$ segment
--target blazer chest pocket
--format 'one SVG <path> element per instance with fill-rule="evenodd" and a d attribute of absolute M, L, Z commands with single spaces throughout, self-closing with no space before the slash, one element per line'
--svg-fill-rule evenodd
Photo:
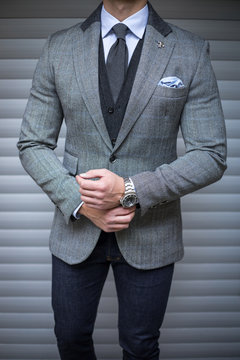
<path fill-rule="evenodd" d="M 63 165 L 68 171 L 71 175 L 75 176 L 77 174 L 78 162 L 78 158 L 65 151 L 63 159 Z"/>
<path fill-rule="evenodd" d="M 178 88 L 165 87 L 163 86 L 158 85 L 155 91 L 154 95 L 165 98 L 172 98 L 174 99 L 179 98 L 186 97 L 188 90 L 186 87 Z"/>

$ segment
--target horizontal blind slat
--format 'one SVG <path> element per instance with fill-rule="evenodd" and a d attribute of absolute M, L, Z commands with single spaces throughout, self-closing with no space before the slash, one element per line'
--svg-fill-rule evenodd
<path fill-rule="evenodd" d="M 192 313 L 181 313 L 166 313 L 163 326 L 167 328 L 181 328 L 224 327 L 240 327 L 240 319 L 239 312 L 223 312 L 220 314 L 217 312 L 205 313 L 194 313 L 194 318 Z M 2 328 L 11 329 L 24 328 L 35 329 L 37 323 L 38 329 L 44 328 L 45 329 L 53 328 L 53 316 L 49 316 L 49 314 L 23 314 L 19 313 L 13 314 L 10 313 L 6 314 L 0 314 L 0 321 Z M 99 313 L 97 319 L 97 328 L 105 328 L 107 323 L 108 324 L 107 328 L 117 328 L 117 318 L 116 314 L 107 314 Z"/>
<path fill-rule="evenodd" d="M 0 116 L 2 118 L 22 118 L 27 103 L 27 99 L 0 99 L 0 107 L 1 111 Z M 240 102 L 240 101 L 236 100 L 222 100 L 222 104 L 225 117 L 225 118 L 230 119 L 235 119 L 239 120 Z"/>
<path fill-rule="evenodd" d="M 1 17 L 5 18 L 65 18 L 84 17 L 89 16 L 99 3 L 95 0 L 84 1 L 80 3 L 76 0 L 68 0 L 67 3 L 56 0 L 51 0 L 51 3 L 47 0 L 43 0 L 39 3 L 35 1 L 22 0 L 20 6 L 18 0 L 11 0 L 11 6 L 9 6 L 8 0 L 1 0 Z M 240 20 L 240 6 L 238 1 L 234 0 L 211 0 L 211 3 L 207 0 L 196 1 L 188 0 L 181 0 L 181 7 L 178 0 L 172 0 L 169 2 L 165 2 L 162 4 L 157 0 L 152 0 L 151 3 L 159 14 L 164 18 L 168 18 L 169 17 L 179 19 L 183 18 L 184 19 L 188 18 L 193 19 L 199 18 L 200 19 L 233 19 Z"/>
<path fill-rule="evenodd" d="M 39 58 L 44 45 L 47 39 L 0 39 L 0 59 L 35 59 Z M 240 41 L 232 40 L 233 41 L 223 40 L 210 40 L 210 52 L 212 60 L 228 60 L 232 61 L 235 60 L 240 60 Z"/>
<path fill-rule="evenodd" d="M 51 34 L 57 31 L 68 28 L 84 21 L 86 18 L 63 18 L 59 19 L 55 18 L 42 18 L 28 19 L 1 19 L 0 28 L 0 38 L 3 39 L 41 39 L 46 38 Z M 199 35 L 204 38 L 219 40 L 240 40 L 240 25 L 238 21 L 230 20 L 218 20 L 186 19 L 171 19 L 168 18 L 164 20 L 172 24 Z"/>
<path fill-rule="evenodd" d="M 20 117 L 19 119 L 9 118 L 8 119 L 0 118 L 0 133 L 2 138 L 16 138 L 16 143 L 20 133 L 21 124 L 22 120 Z M 240 137 L 240 119 L 225 119 L 227 133 L 228 139 L 239 139 Z M 66 135 L 66 128 L 65 123 L 63 123 L 59 136 L 59 140 L 63 143 Z M 179 139 L 181 136 L 179 132 L 179 134 Z M 231 147 L 229 147 L 230 152 L 231 151 Z M 15 148 L 15 143 L 14 146 Z"/>
<path fill-rule="evenodd" d="M 0 158 L 0 176 L 3 175 L 25 175 L 26 171 L 24 170 L 18 157 L 15 157 L 3 156 L 1 157 Z M 227 163 L 228 163 L 228 167 L 225 173 L 225 175 L 235 175 L 233 176 L 240 175 L 240 173 L 239 158 L 231 157 L 232 158 L 228 158 Z"/>
<path fill-rule="evenodd" d="M 2 138 L 0 144 L 0 156 L 7 156 L 5 157 L 13 156 L 18 157 L 19 153 L 17 148 L 16 145 L 18 141 L 18 138 Z M 231 158 L 237 157 L 239 160 L 240 150 L 240 144 L 239 139 L 230 139 L 229 138 L 228 143 L 229 148 L 228 155 Z M 56 150 L 55 151 L 58 157 L 63 156 L 65 145 L 65 139 L 61 137 L 58 141 L 58 145 Z M 177 150 L 178 156 L 180 156 L 184 155 L 185 151 L 185 147 L 184 142 L 182 138 L 178 138 L 177 141 Z"/>
<path fill-rule="evenodd" d="M 171 291 L 171 296 L 233 296 L 238 296 L 239 294 L 240 279 L 235 280 L 231 280 L 173 280 L 173 285 Z M 50 296 L 51 292 L 51 281 L 0 281 L 0 295 L 3 297 L 10 297 L 14 296 L 19 297 L 37 297 L 35 296 L 43 297 Z M 104 288 L 103 295 L 107 297 L 115 296 L 114 283 L 113 281 L 107 281 Z"/>
<path fill-rule="evenodd" d="M 32 84 L 32 80 L 28 79 L 0 79 L 0 99 L 27 99 L 29 95 Z M 218 83 L 220 94 L 222 100 L 240 100 L 240 81 L 236 80 L 219 80 Z"/>
<path fill-rule="evenodd" d="M 168 306 L 168 312 L 209 312 L 235 312 L 240 311 L 240 304 L 238 296 L 174 296 L 170 295 Z M 1 312 L 6 313 L 52 313 L 51 301 L 51 297 L 2 297 L 0 300 L 0 304 Z M 99 306 L 98 313 L 117 313 L 118 307 L 117 300 L 115 296 L 108 297 L 102 296 Z M 0 331 L 0 340 L 1 338 L 1 329 Z"/>
<path fill-rule="evenodd" d="M 183 221 L 185 229 L 202 229 L 200 228 L 209 229 L 240 229 L 239 212 L 201 212 L 195 211 L 194 213 L 190 212 L 183 212 Z M 3 229 L 7 229 L 11 227 L 13 229 L 49 229 L 52 222 L 53 212 L 43 212 L 0 212 L 0 226 Z M 12 219 L 15 215 L 15 220 L 13 223 Z"/>
<path fill-rule="evenodd" d="M 182 208 L 183 212 L 193 211 L 199 211 L 197 212 L 206 211 L 232 211 L 232 212 L 236 211 L 240 212 L 240 194 L 201 194 L 192 193 L 182 198 Z M 11 187 L 9 186 L 7 194 L 0 194 L 0 211 L 7 211 L 5 212 L 14 211 L 53 211 L 54 205 L 49 201 L 48 197 L 44 193 L 38 194 L 11 194 Z"/>
<path fill-rule="evenodd" d="M 27 79 L 31 80 L 37 63 L 37 59 L 0 59 L 0 79 Z M 218 80 L 240 80 L 240 61 L 222 60 L 212 60 L 213 69 L 214 69 L 216 76 Z"/>
<path fill-rule="evenodd" d="M 173 277 L 177 280 L 212 280 L 231 279 L 229 280 L 239 279 L 240 275 L 240 264 L 227 262 L 225 263 L 187 263 L 183 261 L 175 265 L 176 269 Z M 30 280 L 38 281 L 39 280 L 51 280 L 51 260 L 49 257 L 49 263 L 45 264 L 0 264 L 0 280 L 10 281 L 13 280 L 25 281 Z M 109 280 L 113 280 L 113 275 L 110 270 L 108 277 Z"/>
<path fill-rule="evenodd" d="M 184 244 L 187 246 L 227 246 L 239 246 L 240 229 L 203 229 L 205 228 L 197 229 L 185 229 L 184 227 L 183 232 Z M 10 246 L 17 247 L 44 247 L 48 246 L 48 240 L 50 232 L 50 229 L 11 229 L 0 229 L 0 246 L 3 247 L 5 246 L 10 247 Z"/>
<path fill-rule="evenodd" d="M 202 356 L 200 357 L 209 356 L 238 356 L 240 349 L 240 343 L 228 343 L 224 342 L 219 344 L 213 343 L 208 343 L 203 346 L 199 347 L 198 343 L 177 344 L 173 344 L 170 346 L 167 344 L 161 344 L 161 352 L 163 357 L 171 358 L 177 356 L 182 359 L 188 359 L 189 356 Z M 23 345 L 4 344 L 2 347 L 2 355 L 9 359 L 15 359 L 15 356 L 25 356 L 25 360 L 31 359 L 32 360 L 39 356 L 39 353 L 41 353 L 41 360 L 50 360 L 53 356 L 57 356 L 57 351 L 55 345 L 47 345 L 47 344 L 43 347 L 40 345 L 29 345 L 25 344 Z M 103 356 L 105 360 L 110 359 L 114 356 L 121 356 L 121 350 L 119 346 L 108 344 L 96 344 L 96 353 L 98 357 Z"/>
<path fill-rule="evenodd" d="M 9 185 L 11 188 L 11 193 L 14 194 L 22 193 L 27 194 L 42 194 L 42 189 L 27 175 L 14 175 L 16 174 L 11 175 L 5 174 L 7 175 L 0 175 L 0 193 L 4 193 L 9 192 Z M 240 176 L 236 175 L 237 176 L 231 175 L 225 175 L 222 179 L 216 183 L 210 185 L 197 191 L 196 194 L 240 194 Z"/>

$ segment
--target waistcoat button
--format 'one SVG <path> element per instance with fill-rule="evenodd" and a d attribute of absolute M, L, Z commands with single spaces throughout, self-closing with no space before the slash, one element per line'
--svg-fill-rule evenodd
<path fill-rule="evenodd" d="M 110 114 L 114 113 L 114 108 L 112 107 L 108 107 L 108 113 Z"/>
<path fill-rule="evenodd" d="M 112 163 L 116 161 L 116 156 L 115 155 L 111 155 L 109 159 L 110 162 Z"/>

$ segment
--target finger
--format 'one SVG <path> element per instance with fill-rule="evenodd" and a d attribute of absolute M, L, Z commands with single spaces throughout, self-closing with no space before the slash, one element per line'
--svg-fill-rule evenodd
<path fill-rule="evenodd" d="M 129 224 L 131 221 L 133 217 L 133 215 L 131 214 L 127 214 L 129 215 L 121 216 L 120 216 L 115 219 L 115 223 L 120 224 Z"/>
<path fill-rule="evenodd" d="M 79 190 L 79 191 L 82 196 L 85 196 L 91 198 L 95 198 L 102 199 L 102 194 L 100 192 L 87 190 L 82 188 L 81 186 Z"/>
<path fill-rule="evenodd" d="M 78 184 L 81 185 L 82 179 L 79 175 L 76 175 L 75 178 Z"/>
<path fill-rule="evenodd" d="M 94 181 L 92 180 L 83 180 L 82 178 L 80 185 L 81 190 L 95 191 L 99 190 L 99 189 L 101 186 L 101 184 L 99 184 L 99 180 Z"/>
<path fill-rule="evenodd" d="M 93 180 L 89 180 L 83 179 L 80 175 L 76 175 L 75 177 L 77 182 L 80 186 L 81 188 L 82 184 L 83 184 L 87 181 L 88 181 L 91 182 L 89 181 L 93 182 Z"/>
<path fill-rule="evenodd" d="M 101 200 L 97 199 L 93 197 L 90 197 L 84 196 L 82 194 L 81 199 L 87 206 L 97 208 L 97 209 L 99 208 L 100 209 L 102 203 Z"/>
<path fill-rule="evenodd" d="M 121 206 L 119 206 L 111 210 L 115 216 L 120 216 L 127 215 L 131 213 L 135 213 L 136 208 L 135 206 L 130 208 L 124 208 Z"/>
<path fill-rule="evenodd" d="M 130 226 L 127 224 L 120 224 L 110 227 L 108 227 L 101 230 L 104 230 L 106 232 L 118 232 L 128 228 Z"/>
<path fill-rule="evenodd" d="M 81 177 L 85 179 L 95 178 L 99 177 L 99 178 L 104 176 L 106 175 L 106 171 L 108 170 L 104 169 L 92 169 L 94 170 L 90 170 L 85 173 L 81 173 L 80 176 Z"/>
<path fill-rule="evenodd" d="M 134 213 L 130 213 L 128 214 L 118 215 L 116 216 L 111 214 L 110 216 L 108 213 L 107 222 L 109 224 L 115 224 L 113 223 L 120 224 L 126 224 L 130 222 L 134 216 Z"/>
<path fill-rule="evenodd" d="M 126 208 L 124 209 L 126 210 L 130 213 L 134 212 L 134 214 L 136 210 L 136 206 L 132 206 L 134 207 Z"/>

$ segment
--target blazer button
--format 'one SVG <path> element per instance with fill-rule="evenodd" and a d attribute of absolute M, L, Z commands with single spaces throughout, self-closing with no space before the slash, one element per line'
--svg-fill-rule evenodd
<path fill-rule="evenodd" d="M 109 161 L 112 163 L 116 161 L 116 156 L 114 154 L 110 156 Z"/>
<path fill-rule="evenodd" d="M 108 113 L 110 114 L 114 113 L 114 108 L 112 107 L 108 107 Z"/>

